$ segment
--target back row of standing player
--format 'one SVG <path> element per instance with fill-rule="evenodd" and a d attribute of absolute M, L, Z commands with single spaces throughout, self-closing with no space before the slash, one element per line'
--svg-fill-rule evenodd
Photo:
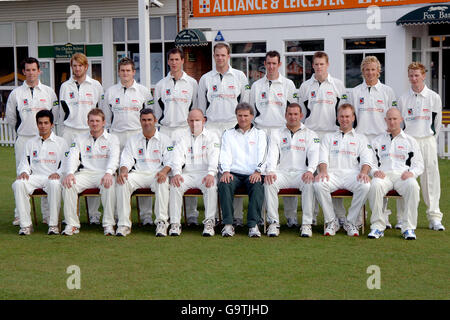
<path fill-rule="evenodd" d="M 92 108 L 99 107 L 105 112 L 108 130 L 119 138 L 121 150 L 129 137 L 141 131 L 139 116 L 140 110 L 148 107 L 155 111 L 161 130 L 173 140 L 187 128 L 187 114 L 193 106 L 201 108 L 207 119 L 206 128 L 215 132 L 219 136 L 227 129 L 236 125 L 235 107 L 240 102 L 249 102 L 255 110 L 254 124 L 270 135 L 271 130 L 286 126 L 285 110 L 288 103 L 299 102 L 305 116 L 304 124 L 322 138 L 327 133 L 337 131 L 336 116 L 337 107 L 344 102 L 349 102 L 356 108 L 356 132 L 366 135 L 369 141 L 386 130 L 385 114 L 390 107 L 398 107 L 402 112 L 406 127 L 405 132 L 415 137 L 420 146 L 424 160 L 425 171 L 421 177 L 422 194 L 427 207 L 427 217 L 434 229 L 442 228 L 442 214 L 439 209 L 440 181 L 438 168 L 436 138 L 441 127 L 442 107 L 440 96 L 425 86 L 425 69 L 421 66 L 408 70 L 411 89 L 397 100 L 393 90 L 379 81 L 381 65 L 375 56 L 366 57 L 360 65 L 364 82 L 347 92 L 342 81 L 333 77 L 328 73 L 329 59 L 325 52 L 315 52 L 313 59 L 314 75 L 296 90 L 294 83 L 279 73 L 281 62 L 279 53 L 275 51 L 267 52 L 265 60 L 266 75 L 250 86 L 244 72 L 230 67 L 230 47 L 224 43 L 217 43 L 214 48 L 215 68 L 201 77 L 199 84 L 183 71 L 184 55 L 180 49 L 173 49 L 168 53 L 169 74 L 157 83 L 153 97 L 150 90 L 134 81 L 135 71 L 133 60 L 126 58 L 120 60 L 118 68 L 120 82 L 104 92 L 100 83 L 87 75 L 88 59 L 82 54 L 76 54 L 71 58 L 72 77 L 61 85 L 59 102 L 53 90 L 39 82 L 39 63 L 33 58 L 26 59 L 23 70 L 27 80 L 21 86 L 12 91 L 7 103 L 6 116 L 9 124 L 16 128 L 18 137 L 15 145 L 16 165 L 18 164 L 26 142 L 37 134 L 35 115 L 39 109 L 51 109 L 64 139 L 70 144 L 77 134 L 88 132 L 87 115 Z M 285 212 L 289 224 L 297 224 L 297 202 L 286 201 Z M 151 203 L 147 199 L 140 205 L 144 223 L 151 223 Z M 98 211 L 99 200 L 93 198 L 89 206 L 91 221 L 99 221 L 101 215 Z M 195 202 L 188 204 L 191 219 L 196 220 Z M 234 218 L 242 219 L 242 205 L 236 205 Z M 335 211 L 342 210 L 335 204 Z"/>

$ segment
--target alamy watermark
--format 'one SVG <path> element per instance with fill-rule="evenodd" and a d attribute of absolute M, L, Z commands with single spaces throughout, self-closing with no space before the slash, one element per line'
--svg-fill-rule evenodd
<path fill-rule="evenodd" d="M 366 284 L 368 289 L 370 290 L 377 289 L 381 289 L 381 271 L 379 266 L 375 265 L 371 265 L 367 268 L 366 272 L 367 274 L 371 274 L 368 278 Z"/>
<path fill-rule="evenodd" d="M 66 273 L 71 275 L 67 278 L 66 284 L 68 289 L 71 290 L 77 289 L 77 290 L 81 289 L 81 271 L 79 266 L 75 265 L 71 265 L 66 269 Z"/>

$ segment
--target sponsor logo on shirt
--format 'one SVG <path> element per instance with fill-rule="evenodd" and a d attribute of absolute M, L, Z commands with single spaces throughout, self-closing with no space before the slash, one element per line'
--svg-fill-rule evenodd
<path fill-rule="evenodd" d="M 52 151 L 48 152 L 48 153 L 50 156 L 54 156 L 55 154 L 55 152 L 50 152 Z"/>
<path fill-rule="evenodd" d="M 135 103 L 139 103 L 139 101 L 135 99 L 132 99 L 132 102 Z"/>
<path fill-rule="evenodd" d="M 352 145 L 356 145 L 356 143 L 355 142 L 351 142 L 348 144 Z"/>
<path fill-rule="evenodd" d="M 68 157 L 69 153 L 69 151 L 66 151 L 64 154 L 66 158 Z"/>
<path fill-rule="evenodd" d="M 86 93 L 87 98 L 88 97 L 92 97 L 93 96 L 92 93 Z"/>
<path fill-rule="evenodd" d="M 159 153 L 159 151 L 160 150 L 156 149 L 152 151 L 155 153 Z"/>
<path fill-rule="evenodd" d="M 406 148 L 404 146 L 400 145 L 399 144 L 398 149 L 404 150 Z"/>
<path fill-rule="evenodd" d="M 40 102 L 44 102 L 45 104 L 46 100 L 47 99 L 40 99 Z"/>
<path fill-rule="evenodd" d="M 376 102 L 380 104 L 383 104 L 384 103 L 383 100 L 377 100 Z"/>
<path fill-rule="evenodd" d="M 76 147 L 74 146 L 76 145 L 74 141 L 73 143 L 71 143 L 70 147 Z"/>
<path fill-rule="evenodd" d="M 320 139 L 319 138 L 315 138 L 313 139 L 314 143 L 320 143 Z"/>
<path fill-rule="evenodd" d="M 255 145 L 257 143 L 254 141 L 249 141 L 250 146 L 251 145 Z"/>
<path fill-rule="evenodd" d="M 229 85 L 228 88 L 234 90 L 235 88 L 235 86 L 231 85 Z"/>
<path fill-rule="evenodd" d="M 424 107 L 423 112 L 430 112 L 430 109 L 426 108 L 425 109 Z"/>
<path fill-rule="evenodd" d="M 182 94 L 187 94 L 190 92 L 187 90 L 182 90 Z"/>
<path fill-rule="evenodd" d="M 327 95 L 333 95 L 333 92 L 331 91 L 327 91 Z"/>
<path fill-rule="evenodd" d="M 107 149 L 107 146 L 105 145 L 103 146 L 101 146 L 102 151 L 103 150 Z"/>
<path fill-rule="evenodd" d="M 278 98 L 279 97 L 283 97 L 283 93 L 277 93 Z"/>
<path fill-rule="evenodd" d="M 169 146 L 168 148 L 167 146 L 167 151 L 173 151 L 173 146 Z"/>

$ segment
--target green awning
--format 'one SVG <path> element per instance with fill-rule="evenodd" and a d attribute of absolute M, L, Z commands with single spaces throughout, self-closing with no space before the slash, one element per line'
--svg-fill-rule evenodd
<path fill-rule="evenodd" d="M 435 24 L 450 23 L 450 6 L 448 5 L 438 4 L 440 5 L 433 5 L 420 8 L 410 12 L 405 15 L 396 21 L 396 25 L 412 25 Z"/>
<path fill-rule="evenodd" d="M 175 41 L 175 46 L 178 47 L 199 46 L 204 46 L 208 45 L 208 41 L 207 41 L 205 36 L 201 30 L 197 29 L 184 29 L 177 34 Z"/>

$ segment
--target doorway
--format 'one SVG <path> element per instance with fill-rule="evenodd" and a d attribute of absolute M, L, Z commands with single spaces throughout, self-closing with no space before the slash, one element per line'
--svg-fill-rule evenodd
<path fill-rule="evenodd" d="M 59 94 L 60 88 L 63 82 L 67 81 L 71 77 L 71 73 L 70 62 L 65 62 L 67 61 L 61 62 L 55 61 L 54 73 L 55 85 L 55 92 L 59 99 Z"/>

